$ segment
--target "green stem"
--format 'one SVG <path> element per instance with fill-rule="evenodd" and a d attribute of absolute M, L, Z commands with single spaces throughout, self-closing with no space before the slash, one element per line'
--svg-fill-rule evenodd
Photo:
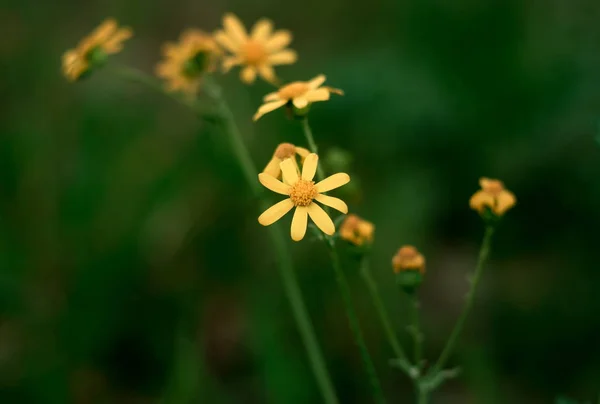
<path fill-rule="evenodd" d="M 373 278 L 370 269 L 368 259 L 364 258 L 361 261 L 361 268 L 360 272 L 366 284 L 383 327 L 389 342 L 394 352 L 395 358 L 407 364 L 407 357 L 392 326 L 386 309 L 379 292 L 378 287 Z"/>
<path fill-rule="evenodd" d="M 312 131 L 308 122 L 308 118 L 304 117 L 302 120 L 302 125 L 304 134 L 308 144 L 309 148 L 312 153 L 318 154 L 318 148 L 313 136 Z M 320 163 L 317 168 L 317 178 L 322 181 L 325 177 L 325 174 Z"/>
<path fill-rule="evenodd" d="M 459 338 L 467 318 L 472 308 L 476 291 L 481 278 L 484 266 L 489 254 L 492 238 L 494 231 L 494 227 L 489 224 L 486 228 L 479 254 L 477 265 L 475 269 L 474 274 L 471 280 L 471 287 L 468 293 L 465 305 L 461 314 L 437 362 L 433 368 L 431 374 L 439 373 L 444 367 Z"/>
<path fill-rule="evenodd" d="M 423 335 L 421 330 L 420 317 L 420 305 L 415 291 L 411 296 L 412 314 L 412 334 L 414 341 L 414 362 L 417 369 L 421 370 L 422 355 L 422 351 Z"/>
<path fill-rule="evenodd" d="M 417 393 L 416 391 L 417 397 L 417 404 L 427 404 L 428 400 L 428 394 L 426 390 L 421 388 L 417 386 Z"/>
<path fill-rule="evenodd" d="M 338 400 L 310 319 L 302 295 L 294 270 L 291 255 L 288 251 L 284 236 L 279 226 L 273 225 L 267 229 L 274 245 L 281 277 L 284 285 L 284 289 L 291 306 L 292 312 L 309 358 L 310 364 L 322 394 L 325 404 L 337 404 Z M 258 172 L 243 141 L 241 134 L 236 124 L 231 110 L 221 94 L 220 88 L 206 81 L 206 90 L 214 97 L 218 104 L 220 122 L 236 157 L 239 161 L 247 182 L 256 197 L 260 197 L 262 190 L 257 180 Z M 166 92 L 161 85 L 157 85 L 155 80 L 143 73 L 133 69 L 121 70 L 124 77 L 146 85 L 174 99 L 188 107 L 201 116 L 202 112 L 195 103 Z M 268 207 L 262 200 L 261 205 L 264 209 Z"/>
<path fill-rule="evenodd" d="M 366 369 L 374 398 L 376 402 L 381 404 L 385 403 L 382 389 L 372 360 L 367 348 L 352 301 L 349 284 L 340 264 L 339 258 L 335 248 L 335 244 L 332 238 L 328 238 L 327 243 L 329 247 L 332 263 L 336 276 L 337 281 L 342 297 L 345 306 L 346 312 L 355 341 L 359 349 L 364 365 Z"/>

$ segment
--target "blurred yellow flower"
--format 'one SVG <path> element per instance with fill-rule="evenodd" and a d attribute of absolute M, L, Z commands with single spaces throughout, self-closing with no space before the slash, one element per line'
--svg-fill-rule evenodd
<path fill-rule="evenodd" d="M 291 158 L 284 160 L 280 165 L 283 176 L 283 183 L 269 174 L 261 173 L 258 177 L 262 185 L 274 192 L 288 196 L 288 198 L 274 205 L 261 214 L 258 220 L 261 225 L 267 226 L 277 221 L 293 208 L 296 207 L 291 225 L 291 238 L 296 241 L 302 240 L 306 232 L 308 215 L 313 221 L 317 227 L 327 235 L 333 235 L 335 231 L 335 225 L 328 215 L 315 201 L 333 208 L 343 213 L 347 213 L 348 209 L 347 204 L 340 199 L 323 194 L 323 193 L 339 187 L 351 181 L 349 175 L 345 173 L 337 173 L 315 184 L 313 180 L 317 169 L 318 156 L 312 152 L 305 159 L 300 177 Z"/>
<path fill-rule="evenodd" d="M 299 109 L 303 109 L 313 102 L 329 100 L 331 93 L 342 95 L 344 91 L 328 87 L 321 87 L 327 78 L 321 74 L 307 82 L 297 81 L 283 86 L 277 91 L 266 95 L 263 100 L 265 102 L 258 110 L 252 119 L 256 121 L 265 114 L 286 105 L 294 106 Z"/>
<path fill-rule="evenodd" d="M 363 219 L 356 215 L 352 214 L 346 217 L 341 226 L 339 233 L 341 238 L 357 246 L 360 246 L 372 243 L 375 228 L 373 224 Z"/>
<path fill-rule="evenodd" d="M 292 34 L 286 30 L 278 30 L 273 33 L 273 23 L 267 19 L 261 19 L 254 25 L 249 35 L 244 26 L 234 14 L 228 13 L 223 16 L 223 29 L 215 32 L 215 38 L 220 45 L 233 55 L 224 58 L 223 67 L 226 72 L 236 65 L 244 65 L 240 75 L 243 82 L 249 84 L 254 82 L 257 74 L 267 81 L 273 83 L 277 80 L 273 67 L 277 65 L 294 64 L 298 58 L 295 51 L 286 48 L 292 40 Z"/>
<path fill-rule="evenodd" d="M 296 146 L 290 143 L 280 143 L 274 153 L 272 158 L 267 165 L 263 171 L 263 173 L 269 174 L 276 178 L 281 178 L 281 172 L 280 165 L 282 161 L 286 159 L 291 158 L 293 162 L 297 165 L 296 159 L 296 155 L 300 156 L 303 161 L 310 153 L 310 151 L 304 148 Z"/>
<path fill-rule="evenodd" d="M 95 66 L 100 64 L 105 61 L 107 55 L 117 53 L 121 51 L 123 47 L 123 42 L 132 36 L 132 30 L 129 28 L 119 28 L 117 22 L 113 19 L 107 19 L 88 36 L 82 39 L 79 43 L 76 48 L 69 50 L 63 54 L 62 61 L 62 72 L 69 81 L 75 81 Z"/>
<path fill-rule="evenodd" d="M 480 179 L 479 183 L 482 189 L 476 192 L 470 199 L 470 207 L 482 214 L 485 210 L 487 208 L 497 216 L 501 216 L 516 204 L 516 198 L 513 193 L 505 189 L 502 181 L 486 178 L 485 177 Z"/>
<path fill-rule="evenodd" d="M 203 74 L 207 72 L 211 72 L 215 70 L 221 51 L 212 36 L 196 29 L 190 29 L 183 32 L 180 37 L 179 42 L 165 44 L 162 50 L 164 58 L 156 67 L 156 74 L 160 77 L 166 80 L 167 91 L 181 91 L 190 94 L 195 94 L 199 88 Z"/>
<path fill-rule="evenodd" d="M 419 253 L 417 249 L 414 246 L 406 245 L 400 248 L 392 260 L 392 265 L 395 273 L 399 273 L 405 271 L 418 271 L 422 274 L 426 273 L 425 272 L 425 259 L 423 255 Z"/>

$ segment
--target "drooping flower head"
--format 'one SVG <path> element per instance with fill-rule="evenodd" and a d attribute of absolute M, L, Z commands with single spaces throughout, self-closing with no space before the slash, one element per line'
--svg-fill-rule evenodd
<path fill-rule="evenodd" d="M 409 245 L 405 245 L 400 248 L 392 260 L 392 265 L 395 273 L 399 273 L 405 271 L 417 271 L 421 273 L 421 274 L 425 273 L 425 259 L 423 255 L 419 253 L 417 249 L 413 246 Z"/>
<path fill-rule="evenodd" d="M 68 50 L 63 54 L 62 61 L 62 72 L 69 81 L 75 81 L 79 79 L 94 68 L 102 65 L 105 61 L 108 55 L 120 52 L 123 47 L 123 42 L 132 36 L 132 32 L 130 28 L 119 28 L 117 22 L 113 19 L 107 19 L 88 36 L 83 38 L 78 44 L 76 48 Z"/>
<path fill-rule="evenodd" d="M 296 146 L 290 143 L 280 143 L 274 153 L 272 158 L 267 165 L 263 171 L 263 173 L 269 174 L 278 179 L 281 177 L 281 170 L 280 165 L 283 160 L 290 158 L 297 165 L 296 156 L 300 156 L 302 162 L 310 153 L 310 151 L 304 148 Z"/>
<path fill-rule="evenodd" d="M 182 33 L 178 42 L 165 44 L 162 50 L 164 58 L 156 67 L 156 74 L 160 77 L 166 80 L 167 91 L 181 91 L 188 94 L 195 94 L 198 90 L 204 73 L 211 72 L 215 70 L 221 52 L 213 37 L 197 29 L 189 29 Z"/>
<path fill-rule="evenodd" d="M 310 103 L 329 100 L 331 93 L 343 95 L 343 91 L 338 89 L 322 86 L 326 79 L 325 75 L 321 74 L 311 80 L 306 82 L 298 81 L 282 86 L 278 91 L 268 94 L 263 98 L 264 104 L 260 106 L 253 118 L 254 122 L 267 113 L 286 105 L 301 110 L 307 107 Z"/>
<path fill-rule="evenodd" d="M 227 72 L 234 66 L 243 65 L 240 76 L 242 81 L 248 84 L 255 82 L 257 74 L 265 80 L 272 83 L 278 81 L 272 66 L 291 64 L 296 63 L 297 55 L 295 51 L 285 48 L 292 42 L 292 34 L 286 30 L 273 31 L 273 23 L 267 19 L 262 19 L 256 22 L 249 35 L 244 26 L 234 14 L 228 13 L 223 16 L 223 29 L 215 32 L 215 38 L 220 45 L 232 54 L 224 59 L 223 68 Z"/>
<path fill-rule="evenodd" d="M 315 184 L 313 180 L 317 169 L 318 157 L 315 153 L 311 153 L 305 159 L 300 177 L 291 158 L 284 160 L 280 165 L 284 182 L 278 180 L 269 174 L 261 173 L 258 177 L 262 185 L 274 192 L 287 196 L 284 200 L 274 205 L 261 214 L 257 221 L 265 227 L 277 221 L 293 208 L 295 208 L 291 226 L 291 238 L 296 241 L 302 240 L 306 232 L 308 215 L 319 229 L 328 235 L 333 235 L 335 231 L 335 225 L 327 213 L 315 202 L 319 202 L 345 214 L 348 210 L 346 203 L 337 198 L 326 195 L 324 193 L 348 183 L 351 178 L 345 173 L 337 173 Z"/>
<path fill-rule="evenodd" d="M 351 214 L 346 217 L 341 226 L 339 232 L 341 238 L 356 246 L 360 246 L 372 244 L 375 227 L 372 223 L 365 220 L 354 214 Z"/>
<path fill-rule="evenodd" d="M 516 204 L 516 198 L 513 193 L 505 189 L 502 181 L 482 177 L 479 182 L 481 189 L 474 194 L 470 200 L 470 207 L 478 212 L 483 216 L 490 213 L 496 217 L 500 217 Z"/>

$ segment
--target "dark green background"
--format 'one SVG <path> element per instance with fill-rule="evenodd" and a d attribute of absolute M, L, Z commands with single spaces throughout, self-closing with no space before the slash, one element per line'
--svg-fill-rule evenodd
<path fill-rule="evenodd" d="M 294 32 L 299 63 L 276 70 L 285 80 L 305 80 L 324 72 L 330 85 L 344 89 L 347 95 L 313 107 L 311 122 L 324 156 L 338 146 L 353 154 L 351 172 L 358 194 L 341 190 L 352 210 L 377 224 L 372 267 L 405 345 L 408 305 L 393 285 L 390 258 L 401 244 L 414 243 L 428 258 L 428 273 L 421 291 L 428 359 L 438 355 L 458 313 L 466 291 L 465 275 L 473 268 L 482 232 L 481 221 L 467 206 L 480 176 L 500 177 L 517 196 L 519 205 L 501 223 L 475 309 L 451 363 L 463 365 L 464 374 L 435 394 L 434 403 L 551 403 L 558 394 L 592 401 L 600 391 L 600 281 L 598 239 L 600 195 L 600 151 L 595 139 L 600 111 L 600 5 L 597 1 L 433 0 L 316 1 L 67 1 L 41 2 L 4 0 L 0 8 L 0 343 L 0 403 L 318 403 L 320 398 L 282 289 L 271 244 L 256 220 L 259 209 L 222 134 L 160 94 L 101 72 L 73 86 L 60 75 L 60 55 L 109 15 L 134 28 L 135 36 L 114 60 L 152 73 L 162 42 L 175 39 L 183 28 L 217 29 L 223 12 L 234 11 L 248 25 L 264 15 Z M 342 403 L 370 403 L 368 385 L 349 330 L 324 246 L 307 240 L 290 245 L 310 312 Z M 220 79 L 256 165 L 263 167 L 279 142 L 304 143 L 300 125 L 276 111 L 254 124 L 249 120 L 270 87 L 261 81 L 249 88 L 238 81 L 237 70 Z M 355 265 L 346 265 L 361 320 L 389 402 L 413 403 L 411 388 L 405 376 L 387 366 L 391 354 Z"/>

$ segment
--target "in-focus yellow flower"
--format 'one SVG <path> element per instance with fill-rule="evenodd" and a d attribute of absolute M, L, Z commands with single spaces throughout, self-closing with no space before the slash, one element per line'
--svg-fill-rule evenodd
<path fill-rule="evenodd" d="M 199 87 L 204 73 L 211 72 L 215 70 L 221 51 L 212 36 L 196 29 L 190 29 L 183 32 L 180 37 L 179 42 L 165 44 L 162 50 L 164 58 L 156 67 L 156 74 L 167 81 L 167 91 L 181 91 L 190 94 L 195 94 Z"/>
<path fill-rule="evenodd" d="M 278 30 L 273 33 L 273 23 L 267 19 L 261 19 L 254 25 L 249 35 L 244 26 L 234 14 L 228 13 L 223 16 L 223 29 L 215 32 L 215 38 L 219 44 L 233 55 L 224 58 L 223 67 L 226 72 L 236 65 L 244 65 L 240 75 L 242 81 L 249 84 L 255 81 L 257 74 L 267 81 L 273 83 L 277 80 L 273 67 L 277 65 L 294 64 L 298 58 L 295 51 L 285 48 L 292 42 L 292 34 L 286 30 Z"/>
<path fill-rule="evenodd" d="M 296 241 L 302 240 L 306 232 L 307 226 L 307 217 L 309 216 L 319 229 L 328 235 L 333 235 L 335 231 L 335 225 L 328 215 L 315 201 L 322 203 L 343 213 L 347 213 L 348 209 L 347 204 L 340 199 L 323 194 L 347 183 L 351 180 L 347 173 L 337 173 L 315 184 L 313 180 L 317 169 L 318 157 L 315 153 L 311 153 L 305 158 L 301 176 L 299 176 L 292 158 L 284 160 L 280 165 L 284 182 L 280 181 L 268 174 L 260 173 L 258 177 L 262 185 L 276 193 L 288 196 L 288 198 L 274 205 L 261 214 L 258 220 L 260 224 L 267 226 L 277 221 L 293 208 L 296 207 L 291 225 L 291 238 Z"/>
<path fill-rule="evenodd" d="M 486 178 L 485 177 L 480 179 L 479 183 L 482 189 L 476 192 L 470 199 L 470 207 L 482 214 L 485 210 L 487 208 L 497 216 L 501 216 L 516 204 L 516 198 L 513 193 L 505 189 L 502 181 Z"/>
<path fill-rule="evenodd" d="M 417 249 L 413 246 L 407 245 L 401 247 L 393 258 L 392 261 L 392 265 L 395 273 L 399 273 L 405 271 L 418 271 L 422 274 L 426 273 L 425 272 L 425 259 L 423 255 L 419 253 Z"/>
<path fill-rule="evenodd" d="M 290 158 L 297 165 L 296 159 L 296 155 L 300 156 L 302 161 L 310 154 L 310 151 L 304 148 L 296 146 L 290 143 L 280 143 L 274 153 L 272 158 L 267 165 L 263 171 L 263 173 L 269 174 L 276 178 L 281 178 L 281 170 L 280 165 L 283 160 Z M 299 173 L 299 167 L 298 170 Z"/>
<path fill-rule="evenodd" d="M 352 214 L 346 217 L 341 226 L 339 233 L 341 238 L 357 246 L 361 246 L 365 244 L 372 244 L 375 227 L 372 223 L 365 220 L 356 215 Z"/>
<path fill-rule="evenodd" d="M 298 109 L 306 108 L 310 103 L 329 100 L 331 93 L 342 95 L 344 91 L 329 87 L 321 87 L 327 78 L 321 74 L 311 80 L 306 82 L 298 81 L 282 86 L 278 91 L 266 95 L 263 100 L 265 102 L 258 110 L 252 119 L 256 121 L 265 114 L 286 105 L 292 106 Z"/>
<path fill-rule="evenodd" d="M 103 63 L 108 55 L 120 52 L 123 47 L 123 42 L 132 36 L 132 30 L 129 28 L 119 28 L 117 22 L 113 19 L 107 19 L 95 30 L 91 34 L 80 41 L 76 48 L 69 50 L 63 54 L 62 61 L 62 72 L 69 81 L 76 81 L 93 68 Z"/>

